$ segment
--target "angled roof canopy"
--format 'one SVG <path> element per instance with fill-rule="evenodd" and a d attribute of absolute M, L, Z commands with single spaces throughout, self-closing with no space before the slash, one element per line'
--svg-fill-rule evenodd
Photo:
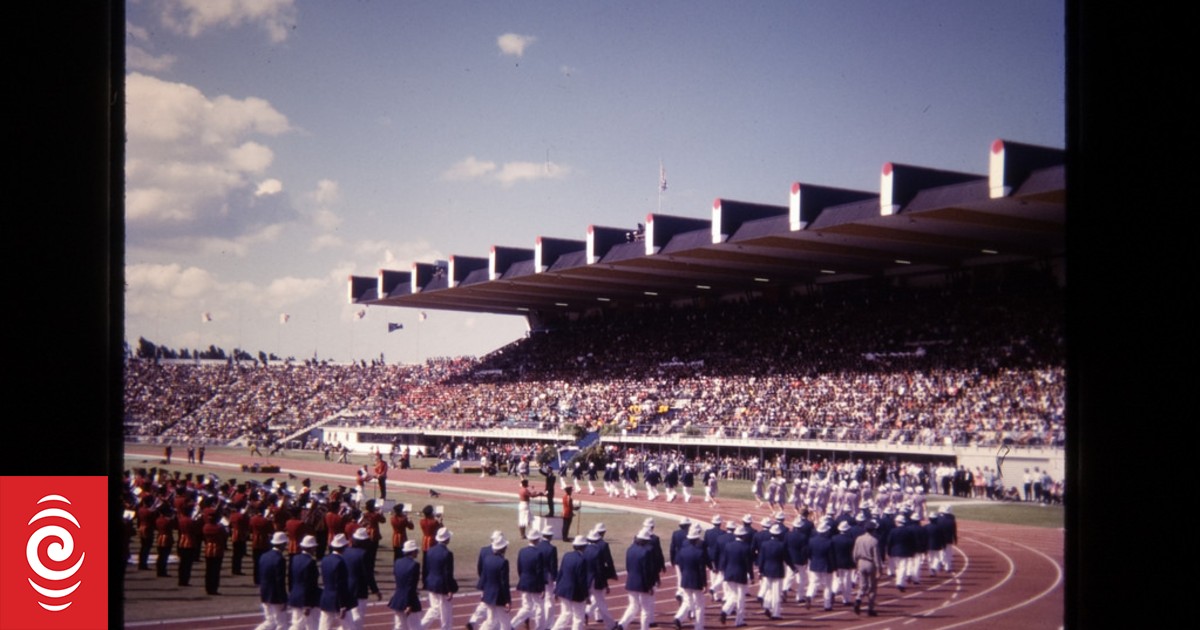
<path fill-rule="evenodd" d="M 817 284 L 908 274 L 941 272 L 984 264 L 1061 257 L 1065 242 L 1066 171 L 1064 150 L 997 140 L 990 145 L 988 174 L 960 173 L 892 163 L 882 165 L 880 192 L 854 191 L 800 182 L 792 184 L 787 206 L 716 199 L 708 217 L 682 217 L 651 213 L 640 230 L 587 226 L 584 239 L 536 237 L 530 249 L 494 246 L 486 257 L 454 256 L 449 262 L 415 263 L 407 271 L 381 270 L 376 278 L 355 276 L 349 278 L 350 301 L 357 304 L 511 314 L 582 312 L 603 305 L 668 301 L 757 290 L 771 285 L 786 286 Z"/>

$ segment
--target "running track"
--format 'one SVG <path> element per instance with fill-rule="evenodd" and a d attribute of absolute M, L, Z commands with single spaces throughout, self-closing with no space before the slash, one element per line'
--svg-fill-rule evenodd
<path fill-rule="evenodd" d="M 822 611 L 819 596 L 810 611 L 790 601 L 783 610 L 783 621 L 768 621 L 753 598 L 753 585 L 746 606 L 746 629 L 775 628 L 859 628 L 913 630 L 961 628 L 1016 628 L 1027 630 L 1062 628 L 1064 615 L 1064 535 L 1062 530 L 975 522 L 960 519 L 954 573 L 932 579 L 922 574 L 920 585 L 898 592 L 888 577 L 881 580 L 877 605 L 879 617 L 856 616 L 851 608 L 835 604 L 833 612 Z M 388 481 L 391 487 L 434 488 L 451 496 L 513 496 L 514 481 L 509 476 L 483 477 L 394 470 Z M 675 528 L 668 523 L 685 516 L 708 523 L 715 511 L 704 504 L 702 494 L 690 503 L 636 500 L 610 499 L 601 494 L 589 495 L 584 494 L 588 503 L 605 504 L 667 520 L 658 528 L 666 543 Z M 206 630 L 250 630 L 262 621 L 262 613 L 152 622 L 128 622 L 127 627 L 190 630 L 199 625 Z M 352 483 L 357 465 L 281 460 L 282 473 Z M 669 630 L 677 604 L 674 599 L 675 574 L 668 569 L 656 598 L 657 619 L 662 630 Z M 757 520 L 767 515 L 766 509 L 755 510 L 753 500 L 721 499 L 719 513 L 727 520 L 752 512 Z M 369 601 L 365 627 L 381 630 L 392 627 L 394 617 L 386 605 L 387 592 L 383 602 Z M 477 592 L 467 591 L 454 597 L 454 627 L 462 629 L 479 600 Z M 607 598 L 610 610 L 618 620 L 627 603 L 622 581 L 613 586 Z M 208 457 L 206 464 L 236 466 L 251 463 L 251 458 L 233 454 Z M 127 444 L 127 457 L 142 456 L 157 462 L 161 450 Z M 709 628 L 721 628 L 718 605 L 709 599 L 704 624 Z M 520 598 L 514 594 L 514 615 Z M 727 627 L 733 628 L 732 616 Z"/>

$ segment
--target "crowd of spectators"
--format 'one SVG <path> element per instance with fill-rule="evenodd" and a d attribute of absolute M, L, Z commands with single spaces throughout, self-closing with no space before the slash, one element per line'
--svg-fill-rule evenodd
<path fill-rule="evenodd" d="M 476 430 L 506 427 L 554 430 L 567 423 L 585 428 L 702 438 L 746 437 L 932 445 L 1064 445 L 1065 390 L 1064 316 L 1061 289 L 963 296 L 932 292 L 893 293 L 885 300 L 722 303 L 690 309 L 647 309 L 550 325 L 483 358 L 442 359 L 413 366 L 374 364 L 289 364 L 266 367 L 174 365 L 134 359 L 128 362 L 125 390 L 127 432 L 157 439 L 272 439 L 341 413 L 340 425 Z"/>

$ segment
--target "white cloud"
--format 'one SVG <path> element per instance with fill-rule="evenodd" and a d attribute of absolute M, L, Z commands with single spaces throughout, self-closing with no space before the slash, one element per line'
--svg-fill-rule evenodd
<path fill-rule="evenodd" d="M 535 42 L 536 38 L 532 36 L 521 35 L 513 33 L 506 33 L 498 37 L 497 42 L 502 54 L 519 57 L 523 56 L 526 47 Z"/>
<path fill-rule="evenodd" d="M 253 246 L 273 242 L 282 234 L 284 225 L 279 224 L 269 224 L 233 238 L 207 236 L 197 237 L 181 237 L 175 241 L 169 243 L 180 249 L 197 249 L 201 254 L 220 255 L 233 255 L 239 257 L 245 257 Z"/>
<path fill-rule="evenodd" d="M 307 299 L 316 295 L 330 283 L 326 278 L 299 278 L 288 276 L 273 280 L 267 287 L 263 293 L 264 302 L 269 306 L 280 307 Z"/>
<path fill-rule="evenodd" d="M 333 249 L 338 248 L 344 245 L 344 240 L 339 236 L 331 234 L 323 234 L 314 238 L 310 243 L 309 250 L 314 252 L 326 249 Z"/>
<path fill-rule="evenodd" d="M 560 179 L 570 172 L 570 167 L 552 162 L 507 162 L 497 166 L 496 162 L 479 160 L 472 155 L 450 167 L 442 173 L 442 179 L 449 181 L 485 180 L 495 182 L 507 187 L 521 181 L 532 181 L 544 179 Z"/>
<path fill-rule="evenodd" d="M 232 194 L 262 195 L 282 184 L 275 180 L 255 183 L 272 162 L 275 153 L 267 145 L 245 138 L 252 134 L 277 135 L 290 130 L 287 119 L 266 101 L 258 98 L 236 99 L 225 95 L 210 99 L 191 85 L 164 81 L 138 72 L 126 76 L 127 110 L 126 215 L 132 226 L 147 223 L 190 224 L 227 208 Z"/>
<path fill-rule="evenodd" d="M 255 196 L 258 197 L 272 195 L 280 193 L 283 188 L 282 182 L 279 180 L 274 178 L 270 178 L 259 183 L 257 190 L 255 192 Z"/>
<path fill-rule="evenodd" d="M 321 208 L 316 211 L 313 216 L 313 222 L 316 227 L 325 232 L 329 232 L 334 230 L 341 224 L 342 220 L 338 214 L 329 209 Z"/>
<path fill-rule="evenodd" d="M 570 76 L 578 70 L 576 68 L 566 65 L 561 65 L 559 69 L 561 74 L 566 76 Z"/>
<path fill-rule="evenodd" d="M 272 44 L 285 41 L 289 31 L 295 25 L 296 11 L 292 0 L 169 0 L 163 4 L 162 23 L 175 32 L 195 38 L 208 29 L 219 27 L 236 27 L 245 24 L 256 25 L 265 30 Z"/>
<path fill-rule="evenodd" d="M 551 162 L 540 163 L 532 162 L 510 162 L 504 164 L 495 177 L 503 186 L 510 186 L 519 181 L 531 181 L 543 179 L 559 179 L 563 177 L 569 172 L 570 168 Z"/>
<path fill-rule="evenodd" d="M 323 179 L 318 182 L 317 187 L 313 194 L 316 201 L 321 204 L 327 204 L 336 202 L 339 196 L 339 186 L 337 182 L 329 179 Z"/>
<path fill-rule="evenodd" d="M 152 72 L 161 72 L 170 69 L 175 63 L 177 59 L 174 55 L 166 54 L 156 56 L 136 45 L 128 45 L 126 48 L 126 64 L 129 69 Z"/>
<path fill-rule="evenodd" d="M 482 177 L 496 170 L 496 163 L 489 161 L 481 161 L 473 156 L 468 157 L 452 166 L 442 174 L 442 179 L 453 181 L 459 181 L 475 179 Z"/>

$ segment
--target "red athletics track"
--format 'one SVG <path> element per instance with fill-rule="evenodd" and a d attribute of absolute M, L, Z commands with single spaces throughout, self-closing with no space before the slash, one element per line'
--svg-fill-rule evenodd
<path fill-rule="evenodd" d="M 1059 529 L 992 524 L 958 519 L 959 541 L 955 554 L 954 573 L 933 579 L 922 574 L 921 583 L 900 594 L 887 577 L 881 581 L 877 606 L 879 617 L 856 616 L 851 608 L 838 605 L 831 612 L 822 611 L 818 597 L 810 611 L 790 601 L 784 607 L 782 621 L 768 621 L 750 592 L 746 605 L 746 628 L 864 628 L 918 630 L 941 628 L 1017 628 L 1029 630 L 1062 628 L 1064 621 L 1064 533 Z M 430 488 L 465 497 L 482 494 L 515 495 L 513 478 L 502 476 L 491 478 L 419 471 L 393 471 L 388 484 L 393 487 Z M 608 505 L 665 519 L 687 516 L 707 524 L 716 511 L 704 504 L 702 494 L 690 503 L 618 499 L 585 494 L 585 502 Z M 190 630 L 199 623 L 207 630 L 252 629 L 262 621 L 261 613 L 154 622 L 129 622 L 126 626 Z M 281 459 L 282 473 L 352 483 L 358 465 L 319 461 L 299 462 Z M 669 630 L 677 604 L 674 599 L 674 573 L 668 570 L 656 597 L 659 628 Z M 755 510 L 751 500 L 720 498 L 720 515 L 727 520 L 749 513 L 760 519 L 768 514 L 766 509 Z M 391 593 L 384 593 L 384 602 L 369 601 L 366 628 L 391 629 L 394 617 L 385 604 Z M 479 601 L 477 592 L 467 591 L 454 597 L 454 626 L 461 629 Z M 611 613 L 619 619 L 627 604 L 622 583 L 614 585 L 607 599 Z M 206 458 L 206 464 L 239 466 L 264 459 L 225 454 Z M 156 463 L 161 457 L 161 449 L 126 444 L 127 456 L 142 456 Z M 717 604 L 708 600 L 705 627 L 720 628 Z M 660 535 L 667 539 L 674 527 L 660 522 Z"/>

